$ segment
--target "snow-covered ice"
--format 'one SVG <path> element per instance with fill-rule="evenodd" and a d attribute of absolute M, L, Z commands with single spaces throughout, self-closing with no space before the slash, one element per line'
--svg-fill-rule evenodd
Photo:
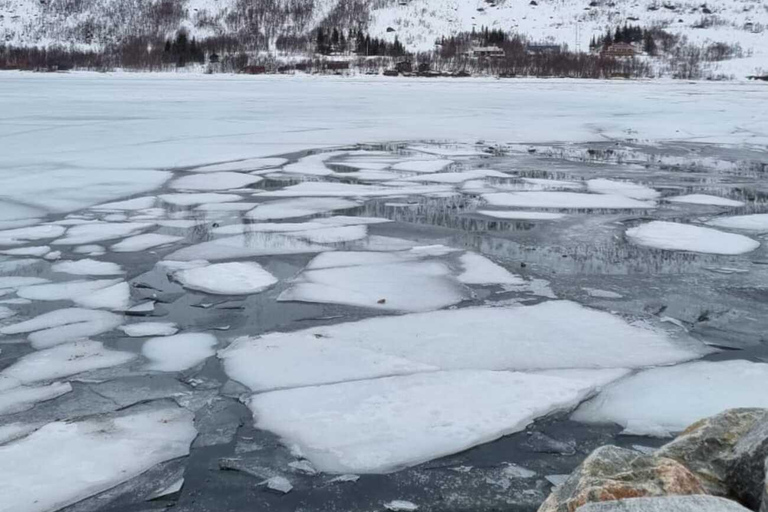
<path fill-rule="evenodd" d="M 171 235 L 154 233 L 137 235 L 127 238 L 111 246 L 109 250 L 116 252 L 137 252 L 161 246 L 172 244 L 183 239 L 183 237 Z"/>
<path fill-rule="evenodd" d="M 751 215 L 747 215 L 723 217 L 719 217 L 706 223 L 712 226 L 728 229 L 735 229 L 758 232 L 768 232 L 768 214 L 753 214 Z"/>
<path fill-rule="evenodd" d="M 273 157 L 271 158 L 258 158 L 241 160 L 193 168 L 188 170 L 191 172 L 202 173 L 215 173 L 233 171 L 251 171 L 282 166 L 289 161 L 284 158 Z"/>
<path fill-rule="evenodd" d="M 667 201 L 677 203 L 718 206 L 733 207 L 737 207 L 744 206 L 744 202 L 716 196 L 703 194 L 691 194 L 687 195 L 666 198 Z"/>
<path fill-rule="evenodd" d="M 299 198 L 267 202 L 261 204 L 247 213 L 247 217 L 254 220 L 265 220 L 295 218 L 310 216 L 337 210 L 341 210 L 353 208 L 359 206 L 359 203 L 345 199 L 333 198 Z"/>
<path fill-rule="evenodd" d="M 70 227 L 67 231 L 65 236 L 52 242 L 55 245 L 81 245 L 121 238 L 132 235 L 150 228 L 154 226 L 154 223 L 132 222 L 119 223 L 99 222 L 77 225 Z"/>
<path fill-rule="evenodd" d="M 44 256 L 50 252 L 50 246 L 29 246 L 27 247 L 19 248 L 0 251 L 0 254 L 12 256 L 33 256 L 40 257 Z"/>
<path fill-rule="evenodd" d="M 212 335 L 203 333 L 185 333 L 168 336 L 152 338 L 146 341 L 142 347 L 142 354 L 151 361 L 147 368 L 151 370 L 170 372 L 183 371 L 193 367 L 215 354 L 214 348 L 217 342 L 216 338 Z"/>
<path fill-rule="evenodd" d="M 676 366 L 648 369 L 609 386 L 599 395 L 581 406 L 573 415 L 574 420 L 592 423 L 616 423 L 635 435 L 660 435 L 682 431 L 691 424 L 703 418 L 717 414 L 726 409 L 744 407 L 768 407 L 768 397 L 764 392 L 768 382 L 768 364 L 751 362 L 743 360 L 714 362 L 693 362 Z"/>
<path fill-rule="evenodd" d="M 241 196 L 234 194 L 208 193 L 176 193 L 174 194 L 165 194 L 158 196 L 161 200 L 169 204 L 177 206 L 192 206 L 209 203 L 223 202 L 240 201 Z"/>
<path fill-rule="evenodd" d="M 73 387 L 68 383 L 54 383 L 37 387 L 18 385 L 11 387 L 3 387 L 2 375 L 0 375 L 0 415 L 10 414 L 20 412 L 31 408 L 37 403 L 53 399 L 58 397 L 71 391 Z"/>
<path fill-rule="evenodd" d="M 108 309 L 116 311 L 125 311 L 130 305 L 130 287 L 128 283 L 124 281 L 89 292 L 81 296 L 72 299 L 77 305 L 88 308 L 101 309 Z"/>
<path fill-rule="evenodd" d="M 236 295 L 241 295 L 258 293 L 270 287 L 278 281 L 274 276 L 262 268 L 257 262 L 230 262 L 198 267 L 180 271 L 173 275 L 185 288 L 213 294 Z"/>
<path fill-rule="evenodd" d="M 219 172 L 212 175 L 204 174 L 193 174 L 178 178 L 170 183 L 170 187 L 179 190 L 214 191 L 226 190 L 242 188 L 252 184 L 260 182 L 264 178 L 247 174 L 232 172 Z"/>
<path fill-rule="evenodd" d="M 113 487 L 142 473 L 156 464 L 187 455 L 190 444 L 197 434 L 193 424 L 193 414 L 184 409 L 167 407 L 123 412 L 118 414 L 72 422 L 52 422 L 24 438 L 0 447 L 0 512 L 48 512 L 59 509 Z"/>
<path fill-rule="evenodd" d="M 384 504 L 385 509 L 395 512 L 410 512 L 418 510 L 418 506 L 412 502 L 404 500 L 394 500 Z"/>
<path fill-rule="evenodd" d="M 649 187 L 639 184 L 631 182 L 610 180 L 602 178 L 587 180 L 587 189 L 592 192 L 607 194 L 614 194 L 640 200 L 653 200 L 660 196 L 659 192 Z"/>
<path fill-rule="evenodd" d="M 62 226 L 49 224 L 29 227 L 26 227 L 0 231 L 0 245 L 19 245 L 31 241 L 41 240 L 55 238 L 63 234 L 66 228 Z"/>
<path fill-rule="evenodd" d="M 38 349 L 51 347 L 58 344 L 81 339 L 107 332 L 121 324 L 122 318 L 118 315 L 109 312 L 78 308 L 68 308 L 48 312 L 26 321 L 11 325 L 0 327 L 0 334 L 15 334 L 30 333 L 28 338 L 34 348 Z"/>
<path fill-rule="evenodd" d="M 140 322 L 121 326 L 119 329 L 124 332 L 127 336 L 132 337 L 166 336 L 172 335 L 176 334 L 179 330 L 175 323 L 171 322 Z"/>
<path fill-rule="evenodd" d="M 520 211 L 487 210 L 478 210 L 477 213 L 490 217 L 506 220 L 557 220 L 565 217 L 564 214 L 542 212 Z"/>
<path fill-rule="evenodd" d="M 217 260 L 272 255 L 315 253 L 331 250 L 324 246 L 310 243 L 297 238 L 275 233 L 247 233 L 247 234 L 225 237 L 185 247 L 167 256 L 168 260 L 190 261 L 197 260 Z"/>
<path fill-rule="evenodd" d="M 121 201 L 106 203 L 94 206 L 90 209 L 98 211 L 137 211 L 152 208 L 155 204 L 157 199 L 153 196 L 145 196 L 137 198 Z"/>
<path fill-rule="evenodd" d="M 520 277 L 513 274 L 504 268 L 488 259 L 475 253 L 469 253 L 463 254 L 460 258 L 460 262 L 463 267 L 463 272 L 458 275 L 458 280 L 465 284 L 494 285 L 524 285 L 525 281 Z"/>
<path fill-rule="evenodd" d="M 84 299 L 86 295 L 107 287 L 117 284 L 121 280 L 107 279 L 100 280 L 77 280 L 52 283 L 38 284 L 23 287 L 18 289 L 17 293 L 19 297 L 26 298 L 32 300 L 52 301 L 63 300 L 77 300 Z"/>
<path fill-rule="evenodd" d="M 409 160 L 398 163 L 392 166 L 392 169 L 399 171 L 404 171 L 420 173 L 434 173 L 442 170 L 448 166 L 454 163 L 452 160 L 440 159 L 436 159 L 432 160 L 428 159 L 420 159 L 418 160 Z"/>
<path fill-rule="evenodd" d="M 506 192 L 483 194 L 483 198 L 489 205 L 501 207 L 520 207 L 566 209 L 647 209 L 655 208 L 655 203 L 651 201 L 642 201 L 618 194 L 592 194 L 572 192 L 535 191 L 531 192 Z"/>
<path fill-rule="evenodd" d="M 684 224 L 662 221 L 653 221 L 627 230 L 626 234 L 629 239 L 636 244 L 654 248 L 668 250 L 687 251 L 726 255 L 734 255 L 750 252 L 760 247 L 760 242 L 742 235 L 727 233 L 714 229 Z"/>
<path fill-rule="evenodd" d="M 123 274 L 124 272 L 118 264 L 111 262 L 100 261 L 91 259 L 83 259 L 75 261 L 63 261 L 56 263 L 51 266 L 51 271 L 76 275 L 99 276 L 106 276 Z"/>

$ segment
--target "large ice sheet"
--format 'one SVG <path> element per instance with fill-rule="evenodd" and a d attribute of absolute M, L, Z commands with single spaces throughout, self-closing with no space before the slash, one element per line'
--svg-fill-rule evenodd
<path fill-rule="evenodd" d="M 14 364 L 3 370 L 0 374 L 14 378 L 24 384 L 50 380 L 77 374 L 92 370 L 121 365 L 135 358 L 135 354 L 107 349 L 99 342 L 87 340 L 58 345 L 52 348 L 31 353 L 21 358 Z"/>
<path fill-rule="evenodd" d="M 55 245 L 82 245 L 129 236 L 153 227 L 154 223 L 136 222 L 113 223 L 105 222 L 95 222 L 93 223 L 83 224 L 70 227 L 64 237 L 52 242 Z"/>
<path fill-rule="evenodd" d="M 630 433 L 641 435 L 662 435 L 681 431 L 691 424 L 703 418 L 715 415 L 726 409 L 742 407 L 768 407 L 768 396 L 765 392 L 768 382 L 768 364 L 737 360 L 716 362 L 696 362 L 669 367 L 649 369 L 611 385 L 589 402 L 582 405 L 573 415 L 574 420 L 592 423 L 616 423 L 622 426 Z"/>
<path fill-rule="evenodd" d="M 277 279 L 255 262 L 231 262 L 197 267 L 180 271 L 173 275 L 185 288 L 213 294 L 240 295 L 258 293 L 277 283 Z"/>
<path fill-rule="evenodd" d="M 349 209 L 359 206 L 359 203 L 345 199 L 333 198 L 300 198 L 274 201 L 261 204 L 246 214 L 248 218 L 256 220 L 267 220 L 304 217 L 339 210 Z"/>
<path fill-rule="evenodd" d="M 532 192 L 506 192 L 485 194 L 481 195 L 485 201 L 492 206 L 509 207 L 522 207 L 568 209 L 645 209 L 655 208 L 655 202 L 643 201 L 616 194 L 592 194 L 573 192 L 534 191 Z"/>
<path fill-rule="evenodd" d="M 166 406 L 126 412 L 110 416 L 93 418 L 75 422 L 52 422 L 24 438 L 0 447 L 0 512 L 48 512 L 59 509 L 127 481 L 159 463 L 187 455 L 190 444 L 197 434 L 193 424 L 193 414 L 184 409 Z"/>
<path fill-rule="evenodd" d="M 768 214 L 754 214 L 750 215 L 733 216 L 725 217 L 720 217 L 708 222 L 707 225 L 729 229 L 738 229 L 747 231 L 762 232 L 768 231 Z"/>
<path fill-rule="evenodd" d="M 169 372 L 182 371 L 193 367 L 215 354 L 214 348 L 217 342 L 216 338 L 212 335 L 203 333 L 184 333 L 175 335 L 152 338 L 146 341 L 142 347 L 142 354 L 151 361 L 147 369 Z"/>
<path fill-rule="evenodd" d="M 760 246 L 759 242 L 743 235 L 722 232 L 714 229 L 664 221 L 654 221 L 626 230 L 626 236 L 636 244 L 660 249 L 686 251 L 727 255 L 733 255 L 751 252 Z"/>
<path fill-rule="evenodd" d="M 289 444 L 293 445 L 321 471 L 336 473 L 385 473 L 473 447 L 521 430 L 536 418 L 554 411 L 572 408 L 596 389 L 583 378 L 574 379 L 509 372 L 479 371 L 426 372 L 425 373 L 276 391 L 255 395 L 247 402 L 256 419 L 256 427 L 276 432 Z M 618 377 L 616 370 L 595 370 L 596 382 L 604 383 L 606 371 Z"/>
<path fill-rule="evenodd" d="M 242 188 L 263 180 L 261 177 L 252 175 L 234 172 L 218 172 L 213 175 L 201 174 L 195 174 L 184 176 L 175 180 L 170 183 L 171 188 L 179 190 L 216 191 Z"/>
<path fill-rule="evenodd" d="M 435 261 L 418 261 L 411 257 L 392 254 L 383 259 L 375 253 L 339 253 L 322 254 L 319 260 L 310 264 L 279 297 L 278 301 L 297 301 L 342 304 L 377 309 L 400 311 L 425 311 L 442 308 L 459 302 L 469 297 L 468 291 L 453 279 L 449 268 L 443 263 Z M 324 268 L 318 268 L 321 262 Z"/>
<path fill-rule="evenodd" d="M 169 255 L 167 259 L 173 261 L 211 260 L 210 261 L 258 256 L 292 254 L 315 253 L 331 250 L 324 246 L 310 243 L 300 239 L 277 233 L 261 233 L 257 232 L 221 238 L 183 248 Z"/>
<path fill-rule="evenodd" d="M 47 348 L 62 343 L 82 339 L 109 331 L 120 325 L 122 318 L 114 313 L 78 308 L 66 308 L 45 313 L 26 321 L 11 325 L 0 327 L 0 333 L 5 335 L 14 334 L 31 333 L 28 338 L 35 349 Z"/>

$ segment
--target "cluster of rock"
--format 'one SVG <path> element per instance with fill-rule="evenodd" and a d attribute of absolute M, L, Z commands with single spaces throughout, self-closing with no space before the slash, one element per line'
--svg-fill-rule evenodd
<path fill-rule="evenodd" d="M 562 485 L 556 487 L 538 512 L 749 512 L 768 512 L 768 409 L 732 409 L 693 424 L 673 441 L 649 454 L 614 446 L 604 446 L 594 451 L 568 478 Z"/>

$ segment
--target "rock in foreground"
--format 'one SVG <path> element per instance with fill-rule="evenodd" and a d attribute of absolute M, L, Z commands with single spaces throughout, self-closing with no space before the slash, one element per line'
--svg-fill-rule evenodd
<path fill-rule="evenodd" d="M 595 503 L 591 503 L 579 508 L 577 512 L 749 512 L 747 509 L 735 502 L 722 498 L 710 496 L 696 495 L 694 496 L 679 496 L 627 499 L 618 501 Z"/>

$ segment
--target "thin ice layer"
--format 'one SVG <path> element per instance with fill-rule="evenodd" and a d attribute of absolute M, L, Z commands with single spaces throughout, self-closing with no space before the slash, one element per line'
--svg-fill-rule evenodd
<path fill-rule="evenodd" d="M 718 196 L 703 194 L 691 194 L 687 195 L 666 198 L 667 201 L 678 203 L 719 206 L 734 207 L 744 206 L 745 202 L 730 199 Z"/>
<path fill-rule="evenodd" d="M 625 181 L 618 181 L 599 178 L 587 181 L 587 189 L 592 192 L 607 194 L 614 194 L 640 200 L 652 200 L 659 197 L 660 193 L 652 188 L 636 183 Z"/>
<path fill-rule="evenodd" d="M 47 512 L 59 509 L 127 481 L 161 462 L 188 455 L 190 444 L 197 434 L 193 424 L 193 414 L 183 408 L 148 408 L 75 422 L 52 422 L 22 439 L 0 447 L 0 512 Z"/>
<path fill-rule="evenodd" d="M 738 229 L 747 231 L 764 232 L 768 231 L 768 214 L 754 214 L 750 215 L 735 216 L 725 217 L 721 217 L 708 222 L 707 225 L 729 229 Z"/>
<path fill-rule="evenodd" d="M 287 443 L 293 445 L 321 471 L 333 473 L 386 473 L 442 456 L 458 452 L 521 430 L 537 417 L 575 406 L 606 380 L 606 372 L 618 376 L 615 370 L 595 371 L 595 384 L 589 385 L 584 378 L 574 379 L 509 372 L 477 371 L 432 372 L 270 392 L 253 396 L 248 403 L 256 419 L 256 426 L 277 433 Z"/>
<path fill-rule="evenodd" d="M 760 246 L 759 242 L 743 235 L 728 233 L 713 229 L 684 224 L 661 221 L 653 221 L 627 230 L 626 235 L 630 240 L 639 245 L 660 249 L 686 251 L 727 255 L 733 255 L 751 252 Z"/>
<path fill-rule="evenodd" d="M 768 384 L 768 364 L 751 362 L 743 360 L 712 362 L 696 362 L 669 367 L 649 369 L 618 382 L 604 390 L 599 396 L 581 406 L 573 415 L 573 419 L 589 423 L 618 423 L 634 435 L 661 435 L 682 431 L 691 424 L 703 418 L 715 415 L 727 409 L 745 407 L 768 408 L 768 395 L 764 392 Z"/>
<path fill-rule="evenodd" d="M 132 337 L 165 336 L 176 334 L 178 332 L 178 328 L 175 323 L 169 322 L 142 322 L 121 326 L 120 328 L 127 336 Z"/>

